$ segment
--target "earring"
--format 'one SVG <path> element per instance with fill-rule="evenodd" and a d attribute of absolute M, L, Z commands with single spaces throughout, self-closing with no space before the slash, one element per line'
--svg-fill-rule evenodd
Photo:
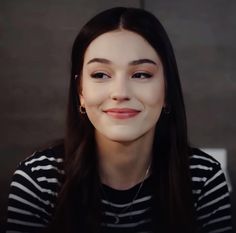
<path fill-rule="evenodd" d="M 86 109 L 82 106 L 80 104 L 79 109 L 79 110 L 81 114 L 86 114 Z"/>
<path fill-rule="evenodd" d="M 75 76 L 74 74 L 74 79 L 75 81 L 78 77 L 77 73 Z"/>

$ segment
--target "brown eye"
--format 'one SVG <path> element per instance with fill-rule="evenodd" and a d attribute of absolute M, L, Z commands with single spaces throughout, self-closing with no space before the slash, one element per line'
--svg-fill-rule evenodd
<path fill-rule="evenodd" d="M 91 77 L 97 79 L 106 79 L 111 77 L 106 74 L 102 72 L 98 72 L 96 73 L 91 74 Z"/>
<path fill-rule="evenodd" d="M 132 77 L 138 79 L 147 79 L 152 77 L 152 74 L 144 72 L 139 72 L 135 73 Z"/>

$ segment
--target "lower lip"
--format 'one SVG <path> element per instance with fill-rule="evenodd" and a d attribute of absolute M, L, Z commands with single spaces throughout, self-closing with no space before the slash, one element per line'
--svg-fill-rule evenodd
<path fill-rule="evenodd" d="M 112 117 L 118 119 L 127 119 L 132 118 L 139 114 L 139 112 L 134 111 L 136 112 L 111 112 L 113 111 L 109 112 L 109 111 L 105 113 Z"/>

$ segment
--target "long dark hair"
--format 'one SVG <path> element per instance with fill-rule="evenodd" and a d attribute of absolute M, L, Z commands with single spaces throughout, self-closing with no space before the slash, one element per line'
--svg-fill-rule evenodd
<path fill-rule="evenodd" d="M 195 224 L 191 182 L 189 164 L 189 146 L 187 136 L 187 129 L 186 116 L 180 81 L 173 49 L 165 29 L 154 15 L 144 10 L 133 8 L 116 7 L 102 12 L 90 20 L 82 29 L 77 36 L 73 45 L 71 61 L 71 75 L 67 119 L 67 128 L 64 142 L 65 156 L 65 180 L 62 186 L 59 196 L 56 210 L 52 224 L 52 228 L 56 232 L 99 232 L 101 217 L 99 184 L 98 163 L 96 154 L 94 134 L 94 128 L 88 119 L 86 115 L 80 113 L 78 109 L 79 106 L 78 89 L 80 90 L 80 81 L 85 51 L 90 43 L 101 34 L 121 28 L 127 30 L 135 32 L 142 36 L 155 50 L 161 59 L 164 68 L 164 72 L 166 87 L 166 93 L 165 100 L 167 107 L 167 111 L 163 111 L 157 124 L 156 129 L 153 147 L 152 170 L 152 175 L 154 179 L 153 194 L 153 206 L 154 232 L 162 226 L 163 232 L 194 232 Z"/>

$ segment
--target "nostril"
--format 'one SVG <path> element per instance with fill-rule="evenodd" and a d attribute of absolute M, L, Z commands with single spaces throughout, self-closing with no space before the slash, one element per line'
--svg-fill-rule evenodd
<path fill-rule="evenodd" d="M 128 96 L 116 95 L 112 96 L 112 99 L 118 101 L 126 101 L 130 99 Z"/>

